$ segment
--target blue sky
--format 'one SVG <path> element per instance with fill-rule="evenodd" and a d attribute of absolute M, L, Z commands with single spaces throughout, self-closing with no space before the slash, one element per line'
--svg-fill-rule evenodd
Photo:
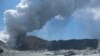
<path fill-rule="evenodd" d="M 89 34 L 83 29 L 82 30 L 82 26 L 80 24 L 73 20 L 69 21 L 69 24 L 67 19 L 60 21 L 62 20 L 60 20 L 53 19 L 49 21 L 43 28 L 43 29 L 32 32 L 34 33 L 34 35 L 41 37 L 41 35 L 44 39 L 55 40 L 53 39 L 57 40 L 62 39 L 63 40 L 65 40 L 68 39 L 66 40 L 71 39 L 77 39 L 90 38 Z"/>
<path fill-rule="evenodd" d="M 69 22 L 67 19 L 61 20 L 52 19 L 51 21 L 50 19 L 49 23 L 48 21 L 46 25 L 45 23 L 45 25 L 41 30 L 37 30 L 32 33 L 31 34 L 35 35 L 48 40 L 52 40 L 67 39 L 76 39 L 89 38 L 90 37 L 88 33 L 84 30 L 80 24 L 73 20 L 69 20 Z M 3 12 L 8 9 L 12 9 L 15 8 L 16 4 L 20 1 L 18 0 L 0 0 L 0 8 L 1 6 L 0 11 L 0 30 L 3 30 L 4 25 L 3 20 L 4 16 Z"/>

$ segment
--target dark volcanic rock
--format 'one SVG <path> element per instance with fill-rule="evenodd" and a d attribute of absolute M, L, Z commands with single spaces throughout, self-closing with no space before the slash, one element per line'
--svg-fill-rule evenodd
<path fill-rule="evenodd" d="M 77 54 L 73 51 L 69 51 L 64 55 L 66 56 L 70 56 L 75 55 Z"/>
<path fill-rule="evenodd" d="M 0 53 L 3 53 L 4 52 L 3 49 L 0 48 Z"/>
<path fill-rule="evenodd" d="M 25 37 L 21 37 L 18 39 L 16 45 L 17 43 L 17 48 L 15 49 L 22 50 L 38 50 L 45 49 L 48 43 L 49 42 L 41 38 L 39 38 L 35 36 L 23 36 Z"/>
<path fill-rule="evenodd" d="M 79 50 L 88 48 L 95 49 L 98 47 L 98 40 L 96 39 L 86 39 L 78 40 L 72 39 L 74 40 L 63 40 L 55 41 L 51 41 L 51 43 L 49 43 L 48 48 L 48 50 L 53 50 L 66 49 L 75 49 Z"/>
<path fill-rule="evenodd" d="M 4 52 L 2 47 L 4 47 L 4 42 L 0 41 L 0 53 L 3 53 Z"/>

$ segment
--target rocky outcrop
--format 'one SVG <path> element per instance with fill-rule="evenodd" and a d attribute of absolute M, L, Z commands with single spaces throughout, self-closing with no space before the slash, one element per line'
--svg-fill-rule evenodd
<path fill-rule="evenodd" d="M 71 40 L 63 40 L 55 41 L 51 41 L 48 46 L 48 50 L 54 50 L 67 49 L 77 49 L 78 50 L 90 48 L 92 49 L 96 49 L 98 46 L 98 40 L 96 39 L 86 39 L 78 40 L 75 39 Z"/>
<path fill-rule="evenodd" d="M 48 43 L 48 41 L 38 37 L 34 36 L 27 36 L 23 37 L 19 37 L 21 38 L 17 41 L 16 45 L 17 43 L 17 49 L 20 50 L 38 50 L 45 49 Z"/>
<path fill-rule="evenodd" d="M 55 41 L 57 40 L 53 41 L 48 41 L 38 37 L 34 36 L 26 36 L 26 34 L 20 34 L 22 35 L 18 35 L 17 38 L 16 47 L 17 45 L 16 49 L 19 50 L 42 50 L 40 49 L 44 50 L 42 49 L 55 50 L 68 49 L 73 49 L 80 50 L 89 48 L 92 49 L 96 49 L 98 46 L 98 40 L 96 39 L 83 39 L 79 40 L 75 39 L 69 40 L 61 40 Z"/>

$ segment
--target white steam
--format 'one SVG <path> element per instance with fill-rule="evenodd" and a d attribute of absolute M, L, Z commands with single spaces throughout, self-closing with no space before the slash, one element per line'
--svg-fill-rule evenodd
<path fill-rule="evenodd" d="M 4 13 L 5 18 L 4 16 L 4 18 L 6 26 L 7 32 L 10 36 L 10 40 L 9 40 L 11 45 L 9 45 L 13 47 L 16 41 L 16 36 L 21 34 L 24 33 L 30 32 L 36 30 L 41 29 L 44 25 L 48 21 L 52 18 L 56 16 L 57 18 L 59 18 L 61 17 L 63 20 L 63 17 L 67 17 L 71 15 L 72 13 L 73 15 L 73 12 L 81 8 L 83 8 L 91 1 L 89 0 L 21 0 L 21 2 L 17 5 L 15 9 L 6 10 Z M 59 17 L 58 16 L 60 15 L 60 17 Z"/>
<path fill-rule="evenodd" d="M 73 16 L 75 18 L 76 21 L 80 23 L 84 29 L 86 30 L 87 32 L 90 33 L 90 34 L 93 38 L 100 38 L 100 4 L 98 4 L 98 6 L 96 6 L 94 5 L 94 7 L 89 6 L 83 9 L 80 9 L 80 10 L 75 11 L 75 13 L 73 14 Z M 97 0 L 99 3 L 100 1 Z M 96 1 L 95 1 L 96 2 Z M 92 5 L 93 5 L 93 4 Z"/>
<path fill-rule="evenodd" d="M 93 37 L 91 38 L 97 38 L 99 42 L 98 47 L 99 49 L 100 47 L 100 0 L 91 0 L 91 3 L 86 7 L 82 9 L 75 11 L 73 15 L 72 15 L 75 19 L 76 21 L 80 23 L 85 30 Z"/>
<path fill-rule="evenodd" d="M 77 5 L 74 0 L 21 0 L 21 2 L 17 5 L 15 9 L 7 10 L 6 10 L 4 14 L 5 14 L 5 21 L 8 32 L 16 34 L 16 32 L 29 32 L 37 29 L 41 29 L 46 22 L 52 18 L 57 15 L 65 16 L 69 16 L 78 8 L 76 7 L 81 7 L 84 5 L 81 3 Z M 76 0 L 76 3 L 81 2 L 78 0 Z"/>
<path fill-rule="evenodd" d="M 9 35 L 5 32 L 4 31 L 0 31 L 0 41 L 4 42 L 2 43 L 7 43 L 8 39 L 9 39 Z"/>

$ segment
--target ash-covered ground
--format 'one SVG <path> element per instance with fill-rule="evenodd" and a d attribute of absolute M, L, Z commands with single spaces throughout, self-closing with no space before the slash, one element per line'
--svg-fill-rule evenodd
<path fill-rule="evenodd" d="M 0 56 L 100 56 L 100 50 L 98 49 L 93 49 L 95 50 L 91 49 L 79 50 L 67 50 L 53 51 L 42 50 L 38 51 L 20 51 L 8 49 L 4 49 L 4 52 L 0 54 Z"/>

